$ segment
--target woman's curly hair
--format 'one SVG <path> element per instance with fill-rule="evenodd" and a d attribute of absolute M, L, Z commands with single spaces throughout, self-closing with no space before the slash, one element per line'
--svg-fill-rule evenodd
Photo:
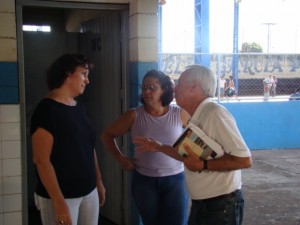
<path fill-rule="evenodd" d="M 161 87 L 163 91 L 163 94 L 161 98 L 162 104 L 162 106 L 166 106 L 170 104 L 173 101 L 174 97 L 174 83 L 171 78 L 162 72 L 154 69 L 150 70 L 149 70 L 145 75 L 143 79 L 143 83 L 146 78 L 150 77 L 154 78 L 158 80 Z M 140 102 L 143 104 L 145 104 L 145 103 L 141 94 L 140 98 Z"/>
<path fill-rule="evenodd" d="M 73 73 L 79 65 L 87 69 L 91 70 L 93 66 L 93 65 L 89 59 L 85 56 L 81 54 L 75 54 L 77 53 L 72 54 L 68 53 L 61 56 L 55 60 L 47 70 L 46 72 L 47 78 L 47 85 L 50 91 L 51 90 L 61 87 L 67 77 L 69 73 Z"/>

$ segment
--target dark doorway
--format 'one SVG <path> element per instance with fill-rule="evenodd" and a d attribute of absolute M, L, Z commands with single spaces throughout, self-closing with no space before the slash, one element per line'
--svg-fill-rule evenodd
<path fill-rule="evenodd" d="M 36 180 L 34 167 L 32 161 L 32 154 L 29 130 L 31 116 L 36 105 L 48 92 L 45 80 L 45 71 L 52 61 L 62 54 L 69 52 L 77 52 L 85 54 L 95 63 L 95 69 L 91 71 L 89 86 L 80 100 L 84 102 L 90 117 L 96 129 L 98 137 L 96 148 L 99 163 L 107 193 L 107 200 L 105 205 L 101 210 L 102 219 L 106 218 L 116 224 L 127 224 L 128 214 L 124 208 L 124 202 L 128 197 L 128 190 L 123 188 L 127 179 L 115 161 L 104 148 L 100 140 L 100 133 L 106 125 L 116 118 L 128 108 L 127 99 L 129 95 L 127 90 L 128 84 L 128 5 L 123 5 L 115 7 L 95 4 L 88 7 L 82 3 L 78 5 L 63 3 L 58 3 L 53 6 L 46 6 L 23 5 L 22 10 L 22 25 L 46 25 L 51 27 L 51 32 L 31 32 L 23 31 L 23 61 L 24 67 L 23 76 L 25 88 L 24 95 L 26 135 L 26 164 L 27 190 L 23 190 L 27 193 L 28 211 L 33 212 L 28 215 L 29 224 L 35 220 L 33 193 Z M 118 140 L 126 151 L 127 138 Z"/>

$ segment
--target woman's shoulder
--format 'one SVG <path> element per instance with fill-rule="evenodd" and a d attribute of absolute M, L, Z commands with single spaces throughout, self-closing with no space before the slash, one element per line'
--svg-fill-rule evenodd
<path fill-rule="evenodd" d="M 46 112 L 50 110 L 48 109 L 51 108 L 51 104 L 52 104 L 51 100 L 47 98 L 43 98 L 45 99 L 40 100 L 40 102 L 38 102 L 35 108 L 35 112 L 46 111 Z"/>
<path fill-rule="evenodd" d="M 136 108 L 132 108 L 128 109 L 125 113 L 122 114 L 121 118 L 125 120 L 135 120 L 136 117 L 138 113 L 136 110 L 138 109 Z"/>
<path fill-rule="evenodd" d="M 136 114 L 144 111 L 144 109 L 143 105 L 140 105 L 129 109 L 127 112 L 128 113 L 132 113 Z"/>

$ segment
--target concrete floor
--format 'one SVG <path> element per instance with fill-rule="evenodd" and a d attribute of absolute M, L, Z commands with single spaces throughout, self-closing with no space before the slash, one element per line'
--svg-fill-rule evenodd
<path fill-rule="evenodd" d="M 252 151 L 253 163 L 253 167 L 242 171 L 243 188 L 245 200 L 244 221 L 243 225 L 300 225 L 300 149 L 296 149 L 292 150 L 266 150 Z M 38 212 L 34 209 L 31 209 L 29 213 L 29 225 L 41 225 Z M 99 223 L 102 225 L 116 225 L 105 218 L 101 217 Z"/>
<path fill-rule="evenodd" d="M 296 149 L 292 150 L 268 150 L 252 151 L 253 163 L 253 167 L 242 171 L 242 176 L 245 202 L 244 221 L 243 225 L 300 225 L 300 149 Z"/>

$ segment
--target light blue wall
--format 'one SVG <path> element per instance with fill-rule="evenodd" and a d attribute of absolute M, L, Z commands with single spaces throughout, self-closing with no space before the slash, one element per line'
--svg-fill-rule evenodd
<path fill-rule="evenodd" d="M 224 106 L 232 113 L 236 120 L 241 133 L 250 149 L 252 150 L 265 149 L 281 149 L 300 148 L 300 101 L 285 101 L 281 102 L 272 102 L 234 103 L 223 103 Z"/>
<path fill-rule="evenodd" d="M 222 103 L 234 116 L 241 133 L 250 149 L 252 150 L 267 149 L 281 149 L 300 148 L 300 101 L 284 101 L 280 102 L 250 102 L 226 103 Z M 157 62 L 130 62 L 130 108 L 138 105 L 139 101 L 139 96 L 140 92 L 139 87 L 146 72 L 151 69 L 157 69 Z"/>

